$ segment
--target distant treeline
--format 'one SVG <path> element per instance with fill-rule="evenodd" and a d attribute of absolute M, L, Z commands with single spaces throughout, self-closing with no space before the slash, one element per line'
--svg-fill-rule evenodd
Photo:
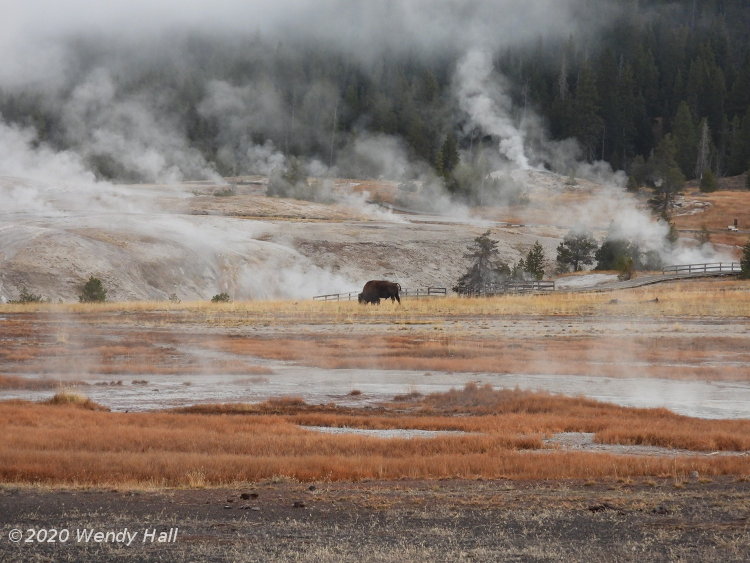
<path fill-rule="evenodd" d="M 479 131 L 470 131 L 452 95 L 452 79 L 460 53 L 434 55 L 397 53 L 367 61 L 333 49 L 294 42 L 295 38 L 273 43 L 261 36 L 227 39 L 188 34 L 172 39 L 176 47 L 168 53 L 153 53 L 136 64 L 117 62 L 111 71 L 121 98 L 146 99 L 174 121 L 187 143 L 223 174 L 251 173 L 252 162 L 244 158 L 248 146 L 271 146 L 285 155 L 319 159 L 324 165 L 336 164 L 346 144 L 359 132 L 382 133 L 401 137 L 411 157 L 428 163 L 446 178 L 457 164 L 456 154 L 483 142 Z M 740 0 L 681 0 L 672 2 L 633 0 L 594 38 L 573 36 L 561 41 L 541 38 L 534 44 L 515 47 L 495 54 L 496 68 L 509 79 L 511 96 L 519 114 L 527 110 L 541 116 L 552 139 L 577 138 L 586 160 L 605 160 L 617 169 L 631 170 L 632 164 L 645 162 L 668 133 L 677 163 L 686 179 L 696 177 L 697 164 L 719 176 L 740 174 L 750 168 L 750 3 Z M 51 94 L 45 90 L 0 88 L 0 111 L 5 122 L 36 128 L 40 141 L 60 149 L 76 149 L 81 140 L 66 121 L 59 100 L 68 98 L 84 77 L 98 67 L 112 67 L 117 47 L 95 39 L 78 38 L 72 48 L 77 61 L 61 91 Z M 87 151 L 88 163 L 103 177 L 128 177 L 128 172 L 106 155 Z"/>

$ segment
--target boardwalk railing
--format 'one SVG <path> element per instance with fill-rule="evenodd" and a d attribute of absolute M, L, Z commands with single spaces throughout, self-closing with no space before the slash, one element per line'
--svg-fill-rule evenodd
<path fill-rule="evenodd" d="M 443 297 L 447 296 L 447 288 L 443 287 L 429 287 L 425 288 L 409 289 L 404 289 L 400 292 L 400 296 L 417 297 Z"/>
<path fill-rule="evenodd" d="M 348 293 L 342 293 L 330 294 L 314 296 L 312 300 L 327 301 L 349 301 L 357 298 L 359 292 L 350 292 Z"/>
<path fill-rule="evenodd" d="M 443 287 L 426 287 L 428 288 L 402 289 L 399 293 L 400 297 L 443 297 L 447 296 L 447 288 Z M 360 291 L 330 294 L 314 296 L 312 300 L 325 301 L 346 301 L 357 300 Z"/>
<path fill-rule="evenodd" d="M 666 266 L 662 269 L 664 274 L 674 273 L 675 274 L 698 274 L 702 273 L 711 274 L 727 274 L 740 273 L 741 267 L 740 262 L 733 262 L 729 263 L 710 263 L 696 264 L 674 265 Z"/>
<path fill-rule="evenodd" d="M 552 280 L 535 280 L 533 281 L 509 281 L 497 284 L 486 284 L 478 291 L 473 291 L 463 294 L 467 296 L 487 296 L 511 293 L 521 293 L 534 292 L 555 291 L 555 282 Z"/>

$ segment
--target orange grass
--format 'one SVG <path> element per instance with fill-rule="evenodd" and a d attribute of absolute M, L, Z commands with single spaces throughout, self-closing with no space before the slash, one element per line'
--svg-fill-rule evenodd
<path fill-rule="evenodd" d="M 337 480 L 419 478 L 521 478 L 526 479 L 655 476 L 684 477 L 693 470 L 705 475 L 748 475 L 747 457 L 739 456 L 658 458 L 541 450 L 540 435 L 561 431 L 593 431 L 609 439 L 611 432 L 650 427 L 653 433 L 642 442 L 704 450 L 703 435 L 720 449 L 749 447 L 750 421 L 704 421 L 677 416 L 664 410 L 627 409 L 584 399 L 514 391 L 494 392 L 485 387 L 469 386 L 462 391 L 428 396 L 410 406 L 414 410 L 407 414 L 381 409 L 375 414 L 332 407 L 307 405 L 295 399 L 255 405 L 201 407 L 204 413 L 215 409 L 223 414 L 145 413 L 112 413 L 81 409 L 81 400 L 61 407 L 17 401 L 0 403 L 0 425 L 5 439 L 0 443 L 0 478 L 3 482 L 96 485 L 123 484 L 165 486 L 223 485 L 283 475 L 300 480 Z M 475 433 L 415 439 L 385 439 L 348 435 L 330 435 L 304 430 L 298 425 L 318 425 L 375 428 L 414 428 L 470 431 Z M 694 429 L 692 444 L 680 443 L 688 428 Z M 287 414 L 263 414 L 281 410 Z M 487 411 L 501 414 L 474 414 Z"/>
<path fill-rule="evenodd" d="M 513 373 L 551 373 L 563 375 L 594 375 L 611 377 L 640 375 L 665 378 L 747 380 L 747 370 L 742 364 L 750 364 L 750 349 L 744 349 L 745 336 L 694 337 L 671 335 L 668 343 L 661 339 L 633 336 L 594 336 L 499 338 L 495 336 L 434 336 L 416 333 L 403 336 L 369 335 L 364 346 L 361 335 L 337 335 L 317 334 L 294 337 L 256 338 L 250 337 L 215 340 L 211 343 L 226 352 L 280 360 L 291 360 L 328 369 L 342 368 L 428 370 L 464 372 Z M 710 363 L 723 357 L 732 358 L 729 364 Z"/>
<path fill-rule="evenodd" d="M 700 451 L 750 451 L 750 419 L 730 420 L 699 419 L 679 415 L 662 408 L 650 409 L 628 408 L 580 397 L 567 397 L 548 393 L 517 390 L 493 390 L 491 386 L 470 383 L 462 388 L 425 396 L 413 395 L 408 405 L 400 400 L 375 412 L 365 413 L 359 409 L 349 409 L 326 405 L 307 405 L 299 399 L 273 400 L 254 405 L 199 405 L 175 410 L 188 413 L 261 414 L 284 415 L 284 420 L 302 425 L 377 429 L 410 428 L 429 430 L 459 430 L 469 432 L 502 434 L 506 436 L 528 436 L 549 435 L 560 432 L 593 432 L 600 443 L 649 445 Z"/>
<path fill-rule="evenodd" d="M 561 291 L 535 295 L 509 295 L 490 298 L 449 298 L 405 299 L 401 306 L 387 302 L 379 306 L 364 307 L 355 302 L 327 302 L 307 300 L 267 301 L 242 301 L 227 303 L 195 302 L 178 303 L 162 302 L 118 302 L 98 304 L 48 304 L 42 303 L 22 304 L 0 304 L 0 312 L 33 315 L 39 313 L 59 315 L 63 319 L 71 314 L 75 319 L 109 323 L 139 320 L 141 315 L 149 312 L 158 323 L 184 323 L 197 321 L 225 326 L 242 326 L 263 321 L 279 324 L 304 320 L 348 322 L 378 322 L 385 318 L 408 321 L 422 318 L 447 317 L 466 315 L 609 315 L 613 314 L 637 318 L 668 314 L 691 316 L 750 317 L 750 301 L 747 297 L 749 288 L 747 282 L 723 280 L 668 283 L 659 284 L 633 290 L 624 290 L 600 293 L 570 293 Z M 621 301 L 616 311 L 608 304 L 613 297 Z M 659 297 L 659 303 L 644 305 L 655 297 Z"/>
<path fill-rule="evenodd" d="M 60 379 L 40 378 L 29 378 L 16 376 L 4 375 L 0 374 L 0 389 L 12 389 L 17 390 L 21 389 L 28 390 L 33 390 L 56 389 L 64 387 L 77 386 L 84 386 L 88 384 L 81 381 L 72 381 Z"/>
<path fill-rule="evenodd" d="M 700 193 L 696 187 L 686 190 L 686 196 L 691 199 L 711 202 L 710 207 L 699 213 L 683 215 L 674 215 L 672 219 L 678 229 L 700 230 L 704 226 L 712 233 L 711 242 L 741 246 L 747 241 L 747 235 L 743 233 L 733 233 L 727 230 L 727 226 L 733 224 L 734 219 L 738 219 L 740 229 L 746 229 L 750 227 L 750 193 L 746 190 L 737 191 L 724 189 L 708 194 Z"/>

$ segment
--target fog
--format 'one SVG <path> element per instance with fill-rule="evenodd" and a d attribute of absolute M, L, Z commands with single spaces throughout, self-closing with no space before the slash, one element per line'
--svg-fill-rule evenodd
<path fill-rule="evenodd" d="M 503 48 L 559 41 L 573 35 L 595 48 L 596 33 L 618 11 L 618 3 L 587 0 L 478 0 L 353 2 L 346 0 L 294 0 L 282 3 L 263 0 L 165 1 L 34 0 L 5 7 L 0 27 L 0 91 L 20 107 L 31 103 L 35 113 L 13 123 L 0 115 L 0 193 L 3 199 L 3 219 L 24 217 L 37 220 L 94 213 L 79 226 L 90 228 L 108 214 L 141 214 L 142 218 L 124 217 L 108 227 L 140 241 L 157 236 L 177 248 L 207 282 L 192 287 L 190 297 L 204 296 L 214 289 L 232 289 L 238 297 L 299 296 L 299 279 L 312 279 L 307 288 L 352 287 L 359 283 L 319 269 L 289 247 L 270 249 L 270 241 L 234 241 L 231 227 L 218 228 L 212 221 L 173 217 L 160 201 L 162 193 L 123 186 L 123 182 L 173 185 L 191 179 L 223 184 L 222 174 L 277 174 L 289 164 L 289 155 L 300 155 L 305 175 L 321 177 L 368 177 L 415 183 L 419 196 L 412 201 L 423 210 L 470 220 L 470 206 L 451 195 L 431 164 L 414 157 L 399 136 L 369 131 L 367 117 L 356 120 L 346 132 L 337 132 L 337 120 L 345 119 L 342 95 L 325 75 L 339 68 L 378 77 L 384 59 L 448 61 L 451 100 L 445 99 L 433 119 L 456 128 L 463 162 L 481 157 L 500 183 L 496 191 L 478 194 L 474 199 L 487 204 L 505 204 L 524 186 L 523 171 L 539 169 L 594 179 L 606 187 L 599 197 L 577 208 L 560 210 L 582 230 L 595 228 L 618 216 L 610 231 L 638 240 L 644 251 L 655 250 L 668 262 L 711 255 L 711 249 L 670 248 L 663 241 L 668 227 L 655 221 L 624 194 L 624 175 L 601 163 L 583 163 L 575 141 L 549 141 L 544 122 L 531 107 L 517 107 L 511 94 L 515 85 L 499 72 L 493 56 Z M 216 130 L 198 133 L 189 129 L 189 111 L 211 122 Z M 305 74 L 298 60 L 312 53 L 320 57 L 320 74 Z M 306 195 L 323 202 L 340 196 L 320 181 L 321 191 Z M 233 64 L 253 67 L 252 80 L 236 80 Z M 341 201 L 369 213 L 365 197 L 346 197 Z M 60 224 L 34 223 L 52 237 Z M 175 89 L 190 97 L 191 107 L 183 107 Z M 474 146 L 474 138 L 483 139 L 481 150 Z"/>

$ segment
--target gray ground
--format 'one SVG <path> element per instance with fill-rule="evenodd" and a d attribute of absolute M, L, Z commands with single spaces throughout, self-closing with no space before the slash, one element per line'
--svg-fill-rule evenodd
<path fill-rule="evenodd" d="M 557 214 L 541 223 L 511 224 L 486 211 L 490 219 L 475 218 L 466 208 L 448 208 L 433 214 L 395 212 L 371 201 L 371 195 L 352 191 L 357 182 L 340 182 L 338 203 L 328 204 L 264 197 L 264 179 L 234 179 L 232 196 L 220 196 L 228 187 L 202 183 L 120 186 L 97 184 L 64 189 L 11 178 L 0 178 L 0 194 L 14 204 L 0 211 L 0 300 L 17 299 L 22 287 L 52 300 L 76 301 L 83 283 L 94 274 L 108 287 L 110 300 L 166 299 L 173 295 L 183 300 L 203 300 L 226 290 L 234 299 L 308 297 L 319 294 L 358 290 L 367 279 L 387 278 L 399 281 L 403 287 L 452 286 L 469 264 L 464 256 L 468 244 L 488 228 L 499 242 L 500 258 L 515 263 L 538 239 L 550 257 L 574 218 Z M 547 190 L 563 189 L 563 180 L 553 175 L 537 173 L 532 182 L 540 201 L 545 201 Z"/>
<path fill-rule="evenodd" d="M 686 482 L 659 479 L 650 481 L 597 483 L 567 482 L 446 481 L 331 483 L 264 482 L 237 489 L 143 491 L 0 489 L 0 560 L 9 561 L 465 561 L 747 561 L 750 556 L 750 502 L 746 483 L 725 479 L 711 481 L 696 479 Z M 72 539 L 62 543 L 13 542 L 8 539 L 12 529 L 22 530 L 23 540 L 50 528 L 69 530 Z M 76 541 L 78 531 L 123 532 L 138 533 L 133 543 Z M 144 531 L 165 532 L 177 528 L 173 543 L 143 542 Z"/>

